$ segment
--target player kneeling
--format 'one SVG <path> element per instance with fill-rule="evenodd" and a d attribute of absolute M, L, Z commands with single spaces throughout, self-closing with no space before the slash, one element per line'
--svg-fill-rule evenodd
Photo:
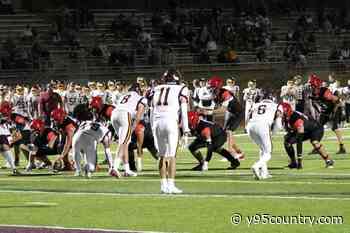
<path fill-rule="evenodd" d="M 287 133 L 284 139 L 284 143 L 285 149 L 291 161 L 288 167 L 292 169 L 295 168 L 302 169 L 303 140 L 304 141 L 309 139 L 315 151 L 317 151 L 324 160 L 327 168 L 333 167 L 334 162 L 327 153 L 324 148 L 320 143 L 320 142 L 323 137 L 324 133 L 324 129 L 322 125 L 316 121 L 309 119 L 304 115 L 296 111 L 293 111 L 291 106 L 287 103 L 282 103 L 284 123 Z M 296 160 L 294 151 L 293 144 L 297 144 L 297 160 Z"/>
<path fill-rule="evenodd" d="M 278 108 L 278 105 L 270 100 L 266 99 L 258 103 L 254 104 L 249 112 L 248 122 L 246 129 L 249 136 L 259 147 L 260 153 L 260 157 L 258 161 L 252 166 L 252 170 L 255 177 L 258 180 L 270 178 L 271 177 L 268 171 L 267 162 L 271 159 L 272 147 L 271 134 L 280 129 L 282 129 L 282 109 Z"/>
<path fill-rule="evenodd" d="M 240 164 L 239 160 L 235 158 L 231 153 L 222 147 L 225 143 L 227 139 L 227 135 L 224 129 L 219 126 L 219 125 L 209 121 L 202 119 L 198 112 L 189 112 L 188 114 L 189 126 L 194 132 L 196 139 L 189 145 L 189 149 L 194 157 L 200 162 L 193 170 L 200 170 L 204 171 L 208 170 L 208 163 L 210 162 L 213 151 L 221 155 L 231 162 L 231 166 L 230 169 L 236 169 Z M 199 149 L 203 148 L 207 146 L 207 155 L 205 161 Z"/>
<path fill-rule="evenodd" d="M 96 169 L 97 155 L 97 142 L 107 140 L 108 135 L 107 135 L 109 131 L 107 127 L 103 126 L 101 123 L 89 121 L 85 121 L 80 124 L 77 131 L 74 135 L 72 141 L 73 158 L 74 158 L 76 173 L 75 171 L 75 176 L 81 176 L 81 158 L 83 153 L 84 159 L 85 164 L 83 169 L 85 177 L 91 178 L 92 174 Z"/>

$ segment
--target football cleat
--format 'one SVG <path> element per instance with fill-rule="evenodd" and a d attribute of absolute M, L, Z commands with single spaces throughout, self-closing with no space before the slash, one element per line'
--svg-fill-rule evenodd
<path fill-rule="evenodd" d="M 32 170 L 36 168 L 35 164 L 29 163 L 25 169 L 25 172 L 29 173 L 33 171 Z"/>
<path fill-rule="evenodd" d="M 261 173 L 260 168 L 256 167 L 257 166 L 252 166 L 251 170 L 252 170 L 254 177 L 256 180 L 261 180 L 262 178 L 261 174 L 259 173 Z"/>
<path fill-rule="evenodd" d="M 182 194 L 183 192 L 183 191 L 175 186 L 171 186 L 169 187 L 168 188 L 169 194 Z"/>
<path fill-rule="evenodd" d="M 346 150 L 345 150 L 344 146 L 340 146 L 338 152 L 335 153 L 338 154 L 346 154 Z"/>
<path fill-rule="evenodd" d="M 82 176 L 81 171 L 75 171 L 74 175 L 75 177 L 79 177 Z"/>
<path fill-rule="evenodd" d="M 289 163 L 287 167 L 291 169 L 295 169 L 299 167 L 298 166 L 297 162 L 291 162 L 290 165 Z"/>
<path fill-rule="evenodd" d="M 202 169 L 202 165 L 204 164 L 201 163 L 197 165 L 190 170 L 197 171 L 201 171 Z"/>
<path fill-rule="evenodd" d="M 121 175 L 118 170 L 116 170 L 112 168 L 111 168 L 109 172 L 109 175 L 113 177 L 120 178 L 121 178 Z"/>
<path fill-rule="evenodd" d="M 231 162 L 231 166 L 227 169 L 232 170 L 234 170 L 240 166 L 240 164 L 239 160 L 235 159 Z"/>
<path fill-rule="evenodd" d="M 17 169 L 13 169 L 12 171 L 12 175 L 17 176 L 15 175 L 20 175 L 20 173 Z"/>
<path fill-rule="evenodd" d="M 261 179 L 268 179 L 272 178 L 272 175 L 268 174 L 264 175 L 263 176 L 262 174 Z"/>
<path fill-rule="evenodd" d="M 138 174 L 130 170 L 129 171 L 125 171 L 123 175 L 125 176 L 123 177 L 136 177 L 137 175 Z"/>
<path fill-rule="evenodd" d="M 334 161 L 332 160 L 327 160 L 326 163 L 326 168 L 333 168 L 334 164 Z"/>
<path fill-rule="evenodd" d="M 161 188 L 160 192 L 163 194 L 170 194 L 170 192 L 168 186 L 161 186 Z"/>
<path fill-rule="evenodd" d="M 302 169 L 303 168 L 302 159 L 298 159 L 297 168 L 298 169 Z"/>

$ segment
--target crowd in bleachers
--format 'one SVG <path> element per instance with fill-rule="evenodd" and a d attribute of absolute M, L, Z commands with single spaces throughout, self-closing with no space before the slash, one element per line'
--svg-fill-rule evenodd
<path fill-rule="evenodd" d="M 328 11 L 320 9 L 315 12 L 304 11 L 301 6 L 291 7 L 291 1 L 284 3 L 276 4 L 276 8 L 282 13 L 290 14 L 295 8 L 300 11 L 297 18 L 285 28 L 273 27 L 271 11 L 263 7 L 259 8 L 236 9 L 191 9 L 177 3 L 169 9 L 157 9 L 152 12 L 143 12 L 136 10 L 114 13 L 112 20 L 100 25 L 96 21 L 96 17 L 103 17 L 103 13 L 97 16 L 95 11 L 84 7 L 77 9 L 70 9 L 64 6 L 52 13 L 47 20 L 50 25 L 44 33 L 38 32 L 36 28 L 28 24 L 18 38 L 8 38 L 18 45 L 15 53 L 5 48 L 5 43 L 1 55 L 1 67 L 5 69 L 24 68 L 31 65 L 35 68 L 39 60 L 46 60 L 53 55 L 48 47 L 57 45 L 57 49 L 66 48 L 68 57 L 74 59 L 83 56 L 96 58 L 111 66 L 126 66 L 131 67 L 141 63 L 145 65 L 169 65 L 187 62 L 196 64 L 258 62 L 285 61 L 292 64 L 307 65 L 310 56 L 318 52 L 319 44 L 317 33 L 321 32 L 330 33 L 340 33 L 350 26 L 346 11 Z M 346 61 L 348 57 L 347 50 L 338 44 L 329 54 L 330 59 Z M 282 49 L 274 55 L 269 55 L 276 50 L 274 46 L 275 41 L 283 41 Z M 22 43 L 30 44 L 22 48 Z M 13 61 L 19 58 L 22 62 Z M 120 42 L 121 46 L 113 46 Z M 92 37 L 86 36 L 88 32 Z M 286 31 L 284 35 L 280 33 Z"/>

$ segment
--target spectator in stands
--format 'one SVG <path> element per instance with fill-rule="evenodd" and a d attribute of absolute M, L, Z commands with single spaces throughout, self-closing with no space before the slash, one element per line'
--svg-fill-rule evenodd
<path fill-rule="evenodd" d="M 256 53 L 257 62 L 267 62 L 267 54 L 266 56 L 265 48 L 261 46 L 262 47 L 257 48 Z"/>
<path fill-rule="evenodd" d="M 198 40 L 197 42 L 200 48 L 206 48 L 206 47 L 211 35 L 206 25 L 204 25 L 201 29 L 199 35 Z"/>
<path fill-rule="evenodd" d="M 79 9 L 78 12 L 80 20 L 80 28 L 89 28 L 94 27 L 95 23 L 94 20 L 94 16 L 93 14 L 85 4 L 84 7 Z"/>
<path fill-rule="evenodd" d="M 152 39 L 150 31 L 142 29 L 139 33 L 137 37 L 137 42 L 139 50 L 140 48 L 145 54 L 147 50 L 151 49 L 152 46 L 151 45 Z"/>
<path fill-rule="evenodd" d="M 165 65 L 170 65 L 175 63 L 175 55 L 171 47 L 169 46 L 165 46 L 167 47 L 163 48 L 162 53 L 162 64 Z"/>
<path fill-rule="evenodd" d="M 202 48 L 199 55 L 198 62 L 200 64 L 210 64 L 211 62 L 210 60 L 210 56 L 208 50 L 206 48 Z"/>
<path fill-rule="evenodd" d="M 175 24 L 174 24 L 170 21 L 165 21 L 165 22 L 162 27 L 162 32 L 165 42 L 172 43 L 170 42 L 175 42 L 177 38 L 177 30 Z"/>
<path fill-rule="evenodd" d="M 150 53 L 148 57 L 148 61 L 149 65 L 161 65 L 162 63 L 162 48 L 158 45 L 153 45 L 151 49 Z"/>
<path fill-rule="evenodd" d="M 14 14 L 13 5 L 12 0 L 0 0 L 0 13 L 7 14 Z"/>
<path fill-rule="evenodd" d="M 206 50 L 209 52 L 213 52 L 217 51 L 217 44 L 213 37 L 213 35 L 212 37 L 210 34 L 209 39 L 207 43 Z"/>
<path fill-rule="evenodd" d="M 234 47 L 236 46 L 236 38 L 237 34 L 234 27 L 231 25 L 227 26 L 224 26 L 223 31 L 222 39 L 225 46 Z"/>
<path fill-rule="evenodd" d="M 28 24 L 27 24 L 25 29 L 23 31 L 21 37 L 22 41 L 26 42 L 30 41 L 29 42 L 33 40 L 33 34 L 31 26 Z"/>
<path fill-rule="evenodd" d="M 332 25 L 329 17 L 326 17 L 326 18 L 323 23 L 323 30 L 327 33 L 331 33 L 333 29 L 333 26 Z"/>
<path fill-rule="evenodd" d="M 151 21 L 152 21 L 152 27 L 155 28 L 159 28 L 162 24 L 163 20 L 162 19 L 162 12 L 161 10 L 157 8 L 153 13 Z"/>
<path fill-rule="evenodd" d="M 50 57 L 50 53 L 47 47 L 42 44 L 41 43 L 38 39 L 36 39 L 33 44 L 31 50 L 32 57 L 33 61 L 33 68 L 39 68 L 40 66 L 41 59 L 44 61 L 48 61 Z"/>
<path fill-rule="evenodd" d="M 49 35 L 50 33 L 52 43 L 56 44 L 61 42 L 61 35 L 58 29 L 58 27 L 57 23 L 52 23 L 49 30 Z"/>

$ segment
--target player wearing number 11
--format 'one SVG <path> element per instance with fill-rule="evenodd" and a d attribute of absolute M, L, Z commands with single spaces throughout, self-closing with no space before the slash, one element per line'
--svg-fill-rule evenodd
<path fill-rule="evenodd" d="M 163 84 L 155 87 L 153 93 L 151 104 L 152 111 L 151 114 L 151 121 L 153 133 L 155 140 L 155 144 L 158 150 L 160 158 L 159 166 L 161 181 L 161 192 L 167 194 L 173 194 L 182 193 L 182 191 L 176 187 L 174 182 L 176 170 L 176 154 L 179 138 L 179 125 L 180 127 L 179 119 L 181 119 L 181 124 L 184 134 L 187 135 L 190 131 L 188 127 L 187 109 L 188 101 L 188 88 L 183 85 L 179 85 L 179 79 L 180 75 L 178 71 L 174 70 L 167 70 L 162 77 Z"/>

